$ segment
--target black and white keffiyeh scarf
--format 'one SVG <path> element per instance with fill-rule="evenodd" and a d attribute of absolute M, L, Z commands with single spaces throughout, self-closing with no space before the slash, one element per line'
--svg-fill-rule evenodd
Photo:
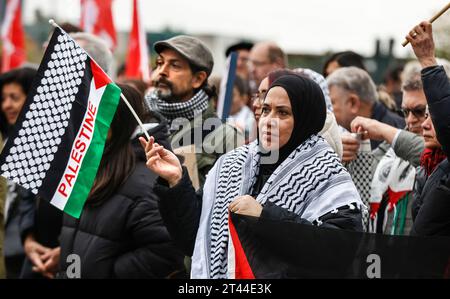
<path fill-rule="evenodd" d="M 161 113 L 170 123 L 174 120 L 178 118 L 184 118 L 190 120 L 194 119 L 195 116 L 204 112 L 208 107 L 209 97 L 204 90 L 199 90 L 190 100 L 183 102 L 173 102 L 173 103 L 165 101 L 159 98 L 156 92 L 153 92 L 146 96 L 146 100 L 151 110 Z"/>
<path fill-rule="evenodd" d="M 337 208 L 348 205 L 352 208 L 365 209 L 349 174 L 339 161 L 338 157 L 323 138 L 314 134 L 294 150 L 276 169 L 266 182 L 256 200 L 263 205 L 267 202 L 271 202 L 299 215 L 303 218 L 318 225 L 322 225 L 318 218 L 330 212 L 337 212 Z M 228 205 L 238 196 L 249 194 L 258 174 L 261 155 L 258 149 L 257 141 L 238 148 L 220 158 L 208 174 L 204 187 L 202 212 L 192 262 L 191 278 L 233 278 L 232 269 L 228 267 L 229 234 L 228 219 Z"/>

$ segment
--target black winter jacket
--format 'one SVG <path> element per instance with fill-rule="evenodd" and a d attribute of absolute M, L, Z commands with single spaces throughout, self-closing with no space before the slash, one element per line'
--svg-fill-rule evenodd
<path fill-rule="evenodd" d="M 417 211 L 411 234 L 424 236 L 439 235 L 450 236 L 450 202 L 449 181 L 450 169 L 448 160 L 443 160 L 438 167 L 428 179 L 424 187 L 419 201 L 414 203 L 413 209 Z M 422 69 L 422 79 L 424 90 L 426 96 L 431 117 L 436 133 L 437 138 L 441 144 L 444 151 L 449 158 L 450 152 L 450 82 L 442 66 L 434 66 Z"/>
<path fill-rule="evenodd" d="M 174 245 L 162 220 L 158 207 L 157 198 L 153 192 L 153 186 L 157 176 L 145 167 L 145 154 L 137 139 L 133 139 L 133 145 L 136 155 L 136 167 L 129 177 L 115 194 L 98 205 L 86 203 L 80 218 L 76 219 L 68 215 L 64 215 L 63 225 L 60 238 L 61 247 L 60 268 L 59 278 L 67 277 L 67 269 L 71 264 L 67 262 L 68 255 L 77 254 L 80 258 L 81 278 L 152 278 L 185 277 L 184 256 Z M 149 134 L 154 136 L 158 143 L 168 146 L 167 139 L 167 132 L 159 126 Z"/>
<path fill-rule="evenodd" d="M 38 197 L 26 197 L 19 203 L 20 217 L 20 234 L 22 243 L 25 241 L 26 237 L 32 234 L 37 242 L 46 247 L 54 248 L 59 246 L 59 237 L 61 229 L 63 216 L 63 212 L 49 203 L 49 202 Z M 33 264 L 26 256 L 21 273 L 20 278 L 30 279 L 39 278 L 45 278 L 40 273 L 32 271 Z"/>
<path fill-rule="evenodd" d="M 424 201 L 424 198 L 428 196 L 430 192 L 435 189 L 441 184 L 442 180 L 446 181 L 445 180 L 450 172 L 450 164 L 446 158 L 439 164 L 429 177 L 426 176 L 425 170 L 421 168 L 417 173 L 413 192 L 414 200 L 411 207 L 412 209 L 412 217 L 414 222 Z"/>
<path fill-rule="evenodd" d="M 183 166 L 183 175 L 181 180 L 176 186 L 169 188 L 167 182 L 159 177 L 154 189 L 156 194 L 160 197 L 160 211 L 166 225 L 171 235 L 179 247 L 188 256 L 192 256 L 195 245 L 195 241 L 200 219 L 202 204 L 202 188 L 197 193 L 194 189 L 186 169 Z M 339 208 L 336 214 L 329 213 L 318 219 L 322 222 L 321 227 L 337 228 L 358 231 L 363 231 L 361 210 L 355 209 L 351 210 L 347 207 Z M 263 208 L 260 218 L 282 221 L 289 221 L 304 224 L 311 225 L 316 223 L 311 223 L 292 212 L 268 202 Z"/>

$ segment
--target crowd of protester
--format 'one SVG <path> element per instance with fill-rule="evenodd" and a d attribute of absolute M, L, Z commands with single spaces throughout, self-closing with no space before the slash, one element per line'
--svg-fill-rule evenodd
<path fill-rule="evenodd" d="M 406 35 L 418 59 L 388 71 L 384 86 L 376 86 L 365 67 L 363 57 L 352 51 L 334 53 L 324 64 L 322 74 L 306 68 L 289 69 L 286 53 L 273 42 L 241 42 L 230 46 L 225 52 L 226 57 L 233 51 L 239 53 L 229 118 L 225 122 L 216 115 L 219 84 L 212 84 L 213 55 L 206 45 L 197 38 L 181 35 L 154 44 L 157 60 L 149 83 L 118 74 L 117 83 L 143 123 L 151 139 L 146 139 L 127 106 L 121 101 L 114 116 L 96 178 L 80 218 L 71 217 L 12 181 L 0 177 L 0 278 L 66 278 L 69 265 L 67 257 L 74 253 L 81 258 L 81 278 L 227 278 L 227 258 L 229 242 L 228 213 L 334 229 L 391 235 L 450 236 L 450 167 L 447 158 L 450 145 L 450 62 L 436 58 L 431 24 L 423 21 Z M 0 148 L 6 143 L 24 105 L 37 71 L 30 67 L 22 67 L 0 75 L 1 108 L 0 113 Z M 113 55 L 102 40 L 74 28 L 70 34 L 110 76 Z"/>

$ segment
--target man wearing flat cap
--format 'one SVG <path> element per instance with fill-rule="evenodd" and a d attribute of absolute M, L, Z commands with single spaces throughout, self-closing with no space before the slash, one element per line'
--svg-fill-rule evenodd
<path fill-rule="evenodd" d="M 202 186 L 207 173 L 220 155 L 241 145 L 244 140 L 243 136 L 233 127 L 221 121 L 215 114 L 212 102 L 216 92 L 207 84 L 214 64 L 211 52 L 198 38 L 181 35 L 173 38 L 155 43 L 154 48 L 158 55 L 155 68 L 152 73 L 153 91 L 145 98 L 151 110 L 159 112 L 168 120 L 170 128 L 170 137 L 173 150 L 174 149 L 191 145 L 195 145 L 195 149 L 200 186 Z"/>

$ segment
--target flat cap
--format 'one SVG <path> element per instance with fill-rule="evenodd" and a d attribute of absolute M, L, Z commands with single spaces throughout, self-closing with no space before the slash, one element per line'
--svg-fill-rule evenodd
<path fill-rule="evenodd" d="M 177 52 L 187 60 L 193 65 L 198 67 L 203 70 L 209 75 L 211 74 L 214 64 L 213 57 L 210 50 L 203 42 L 196 38 L 190 36 L 180 35 L 166 40 L 160 41 L 155 43 L 154 46 L 155 51 L 159 54 L 165 49 L 169 48 Z"/>

